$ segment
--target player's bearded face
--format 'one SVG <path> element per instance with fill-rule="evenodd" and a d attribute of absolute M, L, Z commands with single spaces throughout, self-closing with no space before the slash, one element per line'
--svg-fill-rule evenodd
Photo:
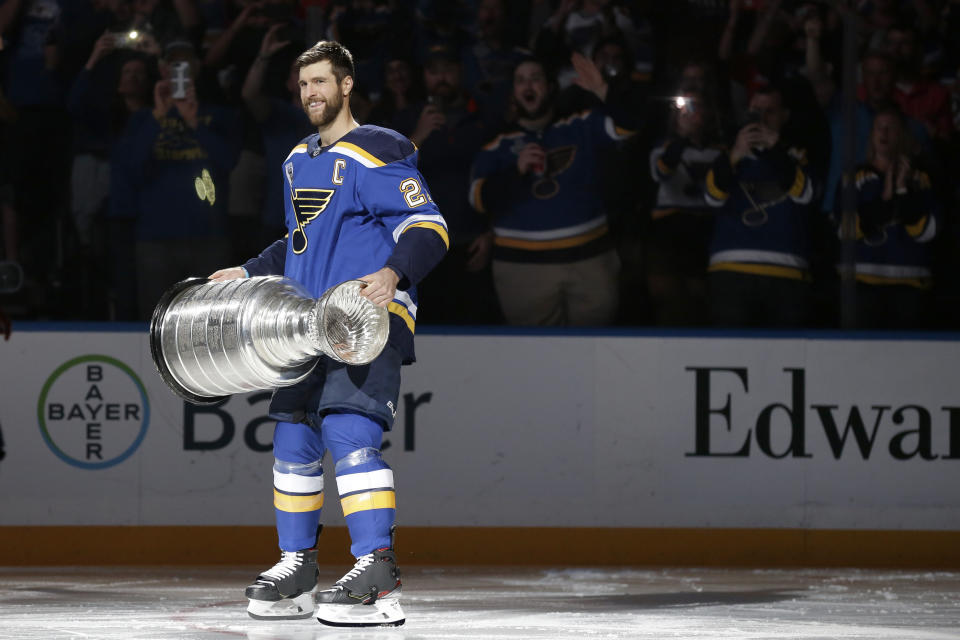
<path fill-rule="evenodd" d="M 332 95 L 322 96 L 311 96 L 303 100 L 303 107 L 309 118 L 312 125 L 316 127 L 324 127 L 333 121 L 343 108 L 344 100 L 338 85 L 334 84 L 336 91 L 332 92 Z"/>
<path fill-rule="evenodd" d="M 342 91 L 342 86 L 336 79 L 329 67 L 329 62 L 324 61 L 302 68 L 300 75 L 301 99 L 302 105 L 312 125 L 321 128 L 333 122 L 344 107 L 345 100 Z"/>

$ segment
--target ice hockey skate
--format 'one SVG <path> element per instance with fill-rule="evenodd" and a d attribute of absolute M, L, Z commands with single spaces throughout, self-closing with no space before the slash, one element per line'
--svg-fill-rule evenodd
<path fill-rule="evenodd" d="M 249 601 L 247 612 L 252 618 L 262 620 L 291 619 L 306 619 L 314 614 L 314 597 L 318 574 L 316 548 L 293 552 L 283 551 L 280 561 L 271 568 L 259 575 L 253 584 L 246 588 L 245 594 Z"/>
<path fill-rule="evenodd" d="M 358 559 L 354 567 L 331 588 L 316 593 L 316 611 L 318 622 L 329 626 L 346 627 L 399 626 L 405 623 L 405 617 L 399 602 L 401 591 L 400 571 L 397 567 L 395 554 L 392 549 L 379 549 Z"/>

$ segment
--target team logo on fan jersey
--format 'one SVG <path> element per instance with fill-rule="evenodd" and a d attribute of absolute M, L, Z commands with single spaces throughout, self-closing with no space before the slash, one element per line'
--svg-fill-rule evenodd
<path fill-rule="evenodd" d="M 559 192 L 559 183 L 556 177 L 570 168 L 576 155 L 577 148 L 574 144 L 546 150 L 546 159 L 545 166 L 536 174 L 537 178 L 532 187 L 533 195 L 539 199 L 550 199 Z"/>
<path fill-rule="evenodd" d="M 335 190 L 331 189 L 293 189 L 292 200 L 297 227 L 291 235 L 292 250 L 296 254 L 301 254 L 306 250 L 308 242 L 304 228 L 327 208 Z"/>

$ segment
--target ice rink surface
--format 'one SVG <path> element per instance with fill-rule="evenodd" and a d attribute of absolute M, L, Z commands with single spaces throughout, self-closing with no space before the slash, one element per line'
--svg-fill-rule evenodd
<path fill-rule="evenodd" d="M 141 640 L 244 638 L 252 640 L 303 640 L 340 638 L 353 640 L 486 639 L 603 639 L 732 638 L 741 639 L 960 639 L 960 573 L 931 571 L 817 570 L 434 568 L 403 567 L 405 626 L 380 629 L 339 629 L 320 626 L 315 620 L 260 622 L 246 617 L 243 589 L 261 568 L 0 568 L 0 639 L 75 638 Z M 340 577 L 333 567 L 321 567 L 322 585 Z"/>

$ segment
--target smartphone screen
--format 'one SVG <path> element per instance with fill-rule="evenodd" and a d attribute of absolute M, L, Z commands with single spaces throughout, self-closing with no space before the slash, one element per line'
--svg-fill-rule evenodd
<path fill-rule="evenodd" d="M 174 63 L 172 66 L 171 85 L 172 83 L 172 97 L 175 99 L 185 99 L 187 89 L 191 81 L 190 72 L 190 63 L 186 61 Z"/>

